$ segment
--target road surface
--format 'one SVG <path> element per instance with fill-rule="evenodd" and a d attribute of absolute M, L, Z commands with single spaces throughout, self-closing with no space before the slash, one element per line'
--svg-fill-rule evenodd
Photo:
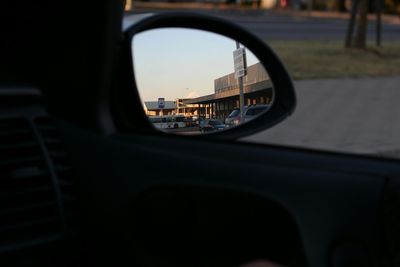
<path fill-rule="evenodd" d="M 260 37 L 264 40 L 344 40 L 348 21 L 345 19 L 335 18 L 323 18 L 300 16 L 290 16 L 286 14 L 276 13 L 269 11 L 247 10 L 226 10 L 213 9 L 209 10 L 187 10 L 189 11 L 218 16 L 234 22 L 249 30 Z M 400 23 L 396 24 L 383 23 L 382 28 L 382 38 L 383 42 L 387 40 L 400 40 Z M 375 40 L 375 22 L 370 20 L 367 35 L 368 39 Z M 150 12 L 154 12 L 157 10 L 145 9 L 139 9 L 132 13 L 134 14 Z M 164 12 L 159 10 L 158 12 Z"/>

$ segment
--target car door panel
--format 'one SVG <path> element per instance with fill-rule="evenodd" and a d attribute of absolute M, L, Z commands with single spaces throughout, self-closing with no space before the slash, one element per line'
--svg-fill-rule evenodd
<path fill-rule="evenodd" d="M 380 255 L 382 240 L 381 204 L 389 170 L 392 175 L 398 173 L 397 165 L 378 160 L 357 158 L 343 155 L 307 151 L 269 146 L 201 140 L 195 141 L 191 139 L 160 136 L 128 135 L 117 135 L 109 137 L 98 137 L 61 123 L 61 129 L 75 167 L 82 178 L 84 191 L 91 210 L 87 211 L 93 219 L 104 218 L 97 227 L 119 241 L 124 240 L 130 248 L 136 232 L 149 231 L 142 223 L 140 229 L 134 229 L 135 213 L 138 198 L 161 187 L 164 191 L 172 194 L 177 190 L 183 192 L 193 190 L 197 193 L 187 194 L 185 199 L 207 210 L 207 206 L 201 199 L 208 195 L 214 199 L 215 206 L 224 199 L 217 199 L 214 190 L 221 190 L 221 197 L 234 192 L 243 197 L 250 195 L 255 198 L 254 203 L 268 202 L 278 205 L 281 211 L 290 215 L 287 220 L 293 220 L 296 229 L 291 229 L 294 233 L 298 231 L 304 251 L 305 260 L 309 266 L 327 266 L 333 263 L 341 264 L 348 261 L 363 262 L 376 262 Z M 271 212 L 273 217 L 276 212 L 260 208 L 256 211 L 266 216 Z M 181 202 L 175 201 L 164 207 L 173 209 Z M 156 202 L 160 204 L 166 201 L 161 195 Z M 194 225 L 190 236 L 195 236 Z M 237 236 L 242 232 L 239 228 Z M 182 191 L 181 186 L 187 189 Z"/>

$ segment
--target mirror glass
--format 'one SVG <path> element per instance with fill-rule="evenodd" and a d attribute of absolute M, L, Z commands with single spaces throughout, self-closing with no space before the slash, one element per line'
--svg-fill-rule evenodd
<path fill-rule="evenodd" d="M 142 32 L 134 36 L 132 43 L 132 49 L 135 78 L 144 109 L 150 121 L 156 129 L 170 133 L 183 134 L 202 134 L 225 130 L 235 127 L 247 122 L 268 111 L 272 105 L 274 97 L 274 91 L 268 75 L 258 59 L 246 47 L 232 39 L 213 33 L 200 30 L 181 28 L 162 28 Z"/>

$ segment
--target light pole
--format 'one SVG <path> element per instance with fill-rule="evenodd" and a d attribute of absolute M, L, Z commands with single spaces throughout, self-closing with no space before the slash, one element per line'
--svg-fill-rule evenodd
<path fill-rule="evenodd" d="M 382 25 L 381 20 L 381 13 L 382 5 L 381 0 L 376 0 L 376 13 L 377 17 L 376 22 L 376 45 L 379 47 L 381 44 L 381 29 Z"/>
<path fill-rule="evenodd" d="M 239 76 L 241 77 L 238 77 L 239 91 L 239 96 L 240 114 L 240 123 L 242 123 L 244 118 L 244 101 L 243 84 L 243 76 Z M 239 49 L 240 47 L 240 45 L 238 41 L 236 41 L 236 49 Z M 246 66 L 243 67 L 246 68 Z"/>
<path fill-rule="evenodd" d="M 313 0 L 308 0 L 308 8 L 309 14 L 310 16 L 313 9 Z"/>

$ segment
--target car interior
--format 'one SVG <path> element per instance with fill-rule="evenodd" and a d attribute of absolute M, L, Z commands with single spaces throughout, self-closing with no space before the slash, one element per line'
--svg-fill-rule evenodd
<path fill-rule="evenodd" d="M 237 137 L 272 126 L 293 113 L 295 102 L 287 88 L 291 86 L 291 79 L 274 59 L 273 52 L 265 50 L 244 30 L 207 17 L 186 14 L 157 18 L 123 32 L 124 1 L 23 1 L 4 1 L 0 6 L 0 200 L 0 266 L 166 266 L 239 266 L 256 260 L 267 260 L 283 266 L 397 266 L 400 262 L 400 164 L 392 160 L 272 145 L 264 145 L 236 141 Z M 268 69 L 276 80 L 277 99 L 269 114 L 231 132 L 197 136 L 170 135 L 154 130 L 147 121 L 134 86 L 135 82 L 126 39 L 146 28 L 163 27 L 176 24 L 211 30 L 247 42 L 265 63 L 270 57 Z"/>

